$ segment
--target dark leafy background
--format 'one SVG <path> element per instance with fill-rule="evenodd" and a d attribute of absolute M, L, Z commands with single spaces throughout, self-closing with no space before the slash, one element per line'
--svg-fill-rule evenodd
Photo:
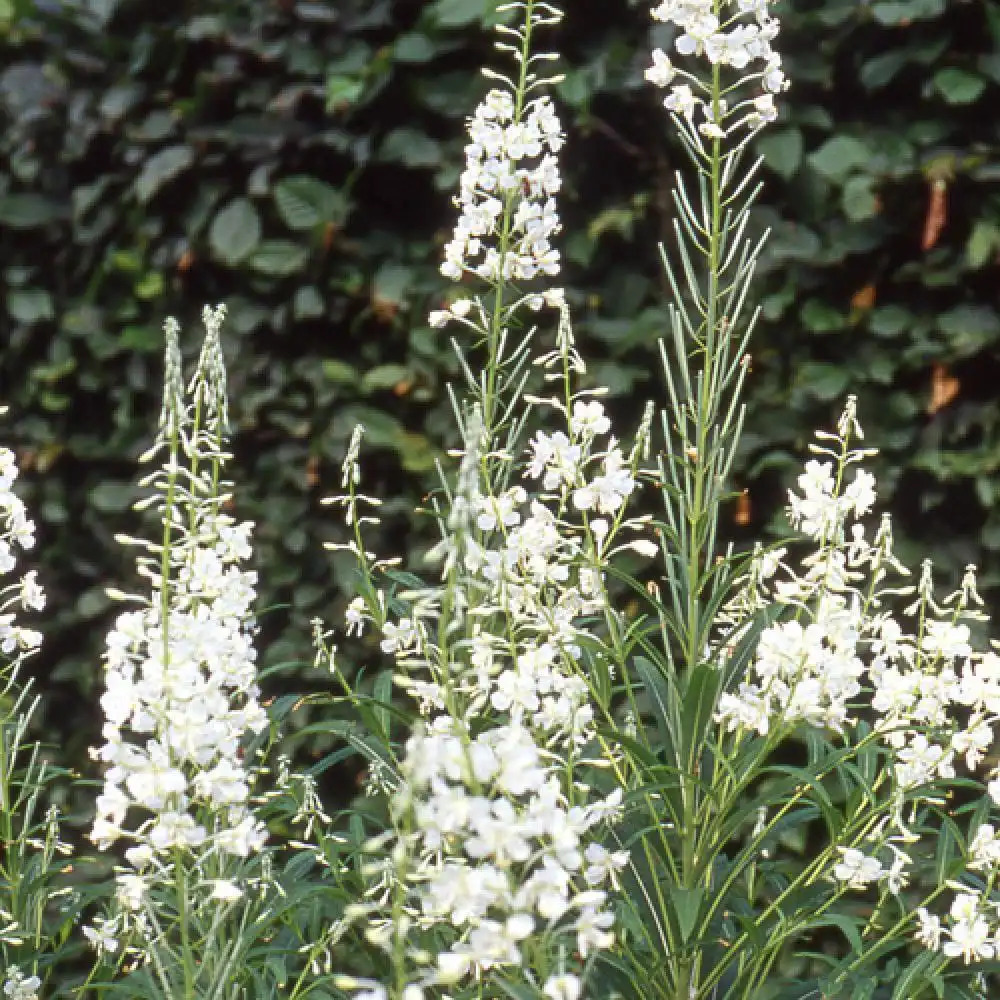
<path fill-rule="evenodd" d="M 275 691 L 311 685 L 310 620 L 339 618 L 351 568 L 321 548 L 343 529 L 321 498 L 337 490 L 346 443 L 357 420 L 367 426 L 366 489 L 387 499 L 380 549 L 416 560 L 431 529 L 412 513 L 434 482 L 434 460 L 453 438 L 444 385 L 456 376 L 451 348 L 425 317 L 449 290 L 435 268 L 455 215 L 450 201 L 462 164 L 463 124 L 485 87 L 477 68 L 492 57 L 488 0 L 207 0 L 162 4 L 133 0 L 0 0 L 0 398 L 12 407 L 2 434 L 20 452 L 26 499 L 40 524 L 37 562 L 50 596 L 45 653 L 35 662 L 47 695 L 48 729 L 75 761 L 96 735 L 102 639 L 115 612 L 102 588 L 132 580 L 130 558 L 112 539 L 141 525 L 130 509 L 138 467 L 158 414 L 163 319 L 178 315 L 193 355 L 202 303 L 226 301 L 238 513 L 254 520 L 261 585 L 261 651 Z M 908 556 L 930 555 L 949 583 L 970 560 L 983 569 L 983 592 L 995 607 L 1000 593 L 1000 451 L 998 269 L 1000 258 L 1000 10 L 988 0 L 794 0 L 780 5 L 786 69 L 794 85 L 759 149 L 765 161 L 758 225 L 772 230 L 758 285 L 764 315 L 753 346 L 748 419 L 736 487 L 748 492 L 728 513 L 736 540 L 765 536 L 780 523 L 782 497 L 815 427 L 830 424 L 849 392 L 857 393 L 869 443 L 880 448 L 881 501 L 895 513 Z M 665 332 L 667 300 L 655 244 L 669 237 L 672 172 L 683 164 L 664 113 L 642 77 L 652 42 L 669 43 L 666 26 L 651 27 L 647 5 L 619 0 L 573 0 L 564 25 L 548 39 L 564 55 L 558 97 L 568 137 L 564 163 L 565 280 L 593 382 L 608 385 L 622 428 L 635 423 L 644 398 L 662 398 L 655 339 Z M 348 671 L 375 661 L 372 648 L 349 650 Z"/>

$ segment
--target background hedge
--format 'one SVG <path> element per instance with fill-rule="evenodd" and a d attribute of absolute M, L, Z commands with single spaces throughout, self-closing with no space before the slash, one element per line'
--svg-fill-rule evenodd
<path fill-rule="evenodd" d="M 41 526 L 37 557 L 51 600 L 43 672 L 53 728 L 74 755 L 94 739 L 102 641 L 113 612 L 102 588 L 133 579 L 113 534 L 137 529 L 133 483 L 159 407 L 163 319 L 177 314 L 194 353 L 201 304 L 226 301 L 239 514 L 257 521 L 264 661 L 295 675 L 275 687 L 307 684 L 310 619 L 339 616 L 349 570 L 320 547 L 342 529 L 319 498 L 336 491 L 346 442 L 357 420 L 367 425 L 366 490 L 388 499 L 383 551 L 420 552 L 428 529 L 412 512 L 433 484 L 433 464 L 452 428 L 443 385 L 456 374 L 447 339 L 427 326 L 426 313 L 451 292 L 436 266 L 455 214 L 450 202 L 462 164 L 463 124 L 485 87 L 477 68 L 491 58 L 491 0 L 213 0 L 165 5 L 135 0 L 0 0 L 0 397 L 12 407 L 2 435 L 18 449 L 25 470 L 25 497 Z M 748 421 L 731 524 L 735 539 L 766 535 L 813 428 L 830 423 L 848 391 L 857 393 L 869 441 L 880 448 L 881 501 L 895 512 L 909 552 L 926 552 L 952 580 L 966 561 L 978 562 L 992 607 L 1000 596 L 1000 406 L 996 397 L 1000 336 L 1000 9 L 990 0 L 796 0 L 778 5 L 791 90 L 760 146 L 766 183 L 757 222 L 773 229 L 759 283 L 764 315 L 754 345 Z M 563 159 L 564 276 L 593 379 L 610 387 L 620 419 L 633 422 L 645 397 L 660 395 L 655 339 L 666 330 L 666 294 L 654 244 L 669 237 L 672 172 L 682 161 L 654 92 L 641 79 L 652 43 L 668 44 L 666 26 L 651 27 L 647 5 L 626 0 L 571 0 L 564 26 L 550 37 L 567 75 L 557 94 L 569 139 Z"/>

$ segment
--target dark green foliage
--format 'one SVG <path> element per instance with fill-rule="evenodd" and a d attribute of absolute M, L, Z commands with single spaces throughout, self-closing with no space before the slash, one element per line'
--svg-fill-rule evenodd
<path fill-rule="evenodd" d="M 132 579 L 113 533 L 140 529 L 128 504 L 159 405 L 163 318 L 174 313 L 190 329 L 205 302 L 227 302 L 238 513 L 256 520 L 263 605 L 261 645 L 267 664 L 310 660 L 308 619 L 338 617 L 350 569 L 320 548 L 343 528 L 318 499 L 339 489 L 339 464 L 356 421 L 368 427 L 364 490 L 387 499 L 382 552 L 418 553 L 432 529 L 410 513 L 434 484 L 433 461 L 453 436 L 444 385 L 456 372 L 451 347 L 424 318 L 450 291 L 436 270 L 454 215 L 449 201 L 462 165 L 463 123 L 486 87 L 476 70 L 491 57 L 486 0 L 203 0 L 198 4 L 67 0 L 0 6 L 0 278 L 0 397 L 12 407 L 3 435 L 20 451 L 40 532 L 38 554 L 50 599 L 44 664 L 55 722 L 89 743 L 97 715 L 82 716 L 80 692 L 94 705 L 102 637 L 113 611 L 102 587 Z M 986 0 L 879 2 L 797 0 L 784 6 L 780 45 L 793 86 L 760 146 L 766 183 L 758 224 L 774 229 L 759 282 L 764 316 L 755 338 L 738 488 L 749 487 L 750 507 L 733 508 L 733 535 L 757 538 L 781 509 L 782 491 L 815 426 L 829 424 L 847 392 L 857 392 L 869 442 L 881 448 L 882 495 L 911 539 L 949 573 L 970 560 L 983 564 L 994 597 L 1000 569 L 1000 431 L 997 288 L 1000 251 L 1000 16 Z M 642 77 L 651 43 L 669 44 L 666 27 L 649 28 L 647 4 L 573 0 L 552 46 L 563 53 L 566 80 L 557 88 L 568 135 L 563 199 L 565 278 L 593 381 L 610 386 L 623 430 L 638 419 L 642 398 L 662 393 L 654 338 L 666 333 L 666 292 L 654 243 L 670 235 L 672 169 L 681 164 L 665 114 Z"/>

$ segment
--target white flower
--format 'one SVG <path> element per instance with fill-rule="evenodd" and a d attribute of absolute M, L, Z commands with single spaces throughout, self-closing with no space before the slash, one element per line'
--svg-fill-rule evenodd
<path fill-rule="evenodd" d="M 897 752 L 896 777 L 904 789 L 929 783 L 935 776 L 950 777 L 954 776 L 954 769 L 951 763 L 952 754 L 939 745 L 930 743 L 924 733 L 916 733 L 910 741 Z"/>
<path fill-rule="evenodd" d="M 582 992 L 582 985 L 578 976 L 568 973 L 564 973 L 548 977 L 544 985 L 543 994 L 551 1000 L 579 1000 Z"/>
<path fill-rule="evenodd" d="M 969 845 L 969 867 L 975 869 L 981 869 L 995 868 L 1000 862 L 1000 840 L 992 824 L 981 824 Z"/>
<path fill-rule="evenodd" d="M 676 71 L 667 55 L 662 49 L 657 48 L 652 51 L 653 65 L 645 71 L 645 79 L 659 87 L 667 87 L 676 75 Z"/>
<path fill-rule="evenodd" d="M 583 402 L 578 400 L 574 402 L 570 424 L 571 432 L 575 435 L 590 439 L 597 435 L 608 433 L 611 427 L 611 422 L 605 413 L 604 408 L 600 402 L 596 401 Z"/>
<path fill-rule="evenodd" d="M 37 572 L 33 570 L 25 574 L 21 582 L 21 594 L 20 598 L 22 609 L 43 610 L 45 606 L 45 593 L 37 582 Z"/>
<path fill-rule="evenodd" d="M 557 274 L 559 255 L 549 240 L 561 228 L 551 196 L 561 185 L 554 157 L 563 141 L 558 119 L 548 97 L 540 97 L 526 103 L 519 121 L 513 121 L 514 103 L 508 93 L 494 89 L 478 108 L 469 127 L 470 142 L 466 147 L 466 168 L 461 178 L 461 194 L 458 201 L 463 210 L 441 266 L 441 274 L 454 280 L 470 269 L 488 281 L 530 279 L 539 273 Z M 504 210 L 503 196 L 513 194 L 517 202 L 505 252 L 492 244 L 499 236 Z M 441 310 L 432 314 L 432 325 L 444 325 L 448 317 Z M 451 315 L 461 316 L 452 306 Z"/>
<path fill-rule="evenodd" d="M 703 58 L 713 67 L 728 67 L 746 79 L 753 79 L 768 92 L 765 97 L 741 101 L 737 107 L 751 106 L 752 110 L 741 121 L 754 131 L 777 116 L 772 95 L 786 89 L 787 83 L 780 68 L 780 56 L 770 47 L 779 32 L 779 22 L 770 13 L 767 0 L 740 0 L 737 12 L 726 11 L 724 25 L 719 22 L 720 7 L 704 0 L 665 0 L 651 11 L 655 20 L 673 23 L 678 29 L 675 44 L 677 54 L 688 59 Z M 658 87 L 669 86 L 677 71 L 666 54 L 658 48 L 653 53 L 653 65 L 645 71 L 646 79 Z M 665 102 L 666 107 L 693 122 L 693 111 L 698 101 L 688 86 L 676 86 Z M 726 122 L 710 117 L 698 128 L 701 133 L 716 139 L 724 139 L 729 130 Z"/>
<path fill-rule="evenodd" d="M 383 627 L 383 639 L 379 645 L 383 652 L 396 654 L 408 652 L 417 641 L 417 634 L 415 626 L 410 618 L 402 618 L 397 625 L 387 621 Z"/>
<path fill-rule="evenodd" d="M 360 596 L 353 598 L 346 609 L 345 618 L 347 635 L 361 635 L 363 631 L 367 609 L 364 599 Z"/>
<path fill-rule="evenodd" d="M 932 950 L 937 950 L 941 947 L 942 927 L 940 918 L 929 913 L 926 908 L 921 907 L 916 911 L 920 925 L 917 938 L 924 946 Z"/>
<path fill-rule="evenodd" d="M 212 886 L 211 899 L 227 903 L 232 903 L 243 897 L 243 891 L 233 882 L 226 879 L 215 879 L 210 881 Z"/>
<path fill-rule="evenodd" d="M 114 953 L 119 948 L 117 919 L 109 919 L 97 918 L 92 925 L 82 927 L 83 934 L 98 953 Z"/>
<path fill-rule="evenodd" d="M 976 768 L 993 746 L 994 736 L 992 727 L 984 720 L 973 718 L 969 723 L 967 728 L 956 733 L 953 738 L 952 747 L 955 753 L 965 756 L 966 766 L 971 770 Z"/>
<path fill-rule="evenodd" d="M 581 913 L 573 925 L 577 933 L 577 947 L 581 957 L 586 958 L 593 949 L 608 949 L 614 942 L 614 935 L 610 929 L 614 923 L 613 915 L 602 908 L 607 896 L 601 891 L 592 890 L 579 894 L 576 901 Z"/>
<path fill-rule="evenodd" d="M 697 11 L 683 22 L 684 32 L 676 39 L 675 46 L 678 52 L 683 55 L 701 54 L 708 39 L 718 30 L 719 24 L 718 20 L 708 9 Z"/>
<path fill-rule="evenodd" d="M 25 977 L 16 966 L 9 966 L 6 971 L 6 979 L 3 986 L 4 995 L 11 1000 L 38 1000 L 37 992 L 41 985 L 41 979 L 37 976 Z"/>
<path fill-rule="evenodd" d="M 838 880 L 846 883 L 848 888 L 857 889 L 863 889 L 870 883 L 876 881 L 885 875 L 886 871 L 877 859 L 867 856 L 859 850 L 854 848 L 839 848 L 844 859 L 835 866 L 833 874 Z"/>
<path fill-rule="evenodd" d="M 950 939 L 943 945 L 942 952 L 949 957 L 962 957 L 966 964 L 971 962 L 987 960 L 994 956 L 996 948 L 989 923 L 982 915 L 970 920 L 959 920 L 948 928 Z"/>
<path fill-rule="evenodd" d="M 663 103 L 666 108 L 692 121 L 695 108 L 698 103 L 689 85 L 683 84 L 674 87 Z"/>
<path fill-rule="evenodd" d="M 921 649 L 932 656 L 947 659 L 963 658 L 969 656 L 971 652 L 969 626 L 945 621 L 932 621 L 927 622 L 925 634 L 921 642 Z"/>
<path fill-rule="evenodd" d="M 116 897 L 128 910 L 137 911 L 142 910 L 149 888 L 147 877 L 139 874 L 119 873 L 116 877 Z"/>

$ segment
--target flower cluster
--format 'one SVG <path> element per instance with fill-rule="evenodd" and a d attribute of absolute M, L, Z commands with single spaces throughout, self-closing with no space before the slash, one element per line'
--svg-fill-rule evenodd
<path fill-rule="evenodd" d="M 721 138 L 742 124 L 754 131 L 776 118 L 774 96 L 787 88 L 787 81 L 781 69 L 781 57 L 770 47 L 779 32 L 779 23 L 769 10 L 769 0 L 724 0 L 721 4 L 708 0 L 664 0 L 651 11 L 655 20 L 676 26 L 675 50 L 679 56 L 704 58 L 712 67 L 727 67 L 739 73 L 739 80 L 729 90 L 749 79 L 758 81 L 763 92 L 729 107 L 725 98 L 714 94 L 701 78 L 675 65 L 663 48 L 653 49 L 653 65 L 646 70 L 646 79 L 660 88 L 670 88 L 663 105 L 692 124 L 699 118 L 698 132 L 710 138 Z M 674 83 L 679 78 L 687 82 Z"/>
<path fill-rule="evenodd" d="M 931 913 L 924 907 L 919 908 L 917 914 L 919 923 L 918 940 L 930 950 L 939 951 L 950 958 L 959 958 L 967 964 L 991 959 L 1000 953 L 1000 915 L 997 902 L 989 899 L 982 891 L 962 886 L 955 896 L 945 919 Z"/>
<path fill-rule="evenodd" d="M 499 88 L 490 91 L 477 109 L 469 125 L 469 142 L 466 146 L 466 163 L 455 204 L 462 210 L 453 238 L 445 249 L 441 274 L 457 281 L 469 270 L 491 283 L 530 280 L 539 274 L 554 275 L 559 267 L 559 252 L 551 245 L 551 237 L 561 229 L 554 199 L 562 184 L 555 155 L 564 143 L 560 123 L 547 95 L 523 101 L 520 94 Z M 561 14 L 539 2 L 532 18 L 532 27 L 556 22 Z M 528 57 L 512 46 L 503 45 L 528 63 L 547 58 L 543 53 Z M 500 28 L 524 42 L 523 32 Z"/>
<path fill-rule="evenodd" d="M 593 759 L 596 734 L 589 686 L 579 664 L 588 636 L 580 621 L 607 611 L 603 566 L 621 525 L 616 519 L 635 486 L 635 453 L 626 457 L 608 432 L 610 424 L 599 401 L 576 399 L 567 413 L 566 431 L 539 432 L 529 445 L 521 481 L 495 493 L 471 474 L 482 458 L 481 441 L 468 441 L 459 480 L 474 483 L 466 494 L 454 496 L 452 532 L 438 551 L 446 566 L 446 586 L 416 598 L 407 613 L 381 623 L 382 649 L 395 655 L 403 684 L 419 702 L 423 718 L 408 740 L 393 801 L 400 828 L 410 829 L 404 846 L 420 876 L 407 910 L 414 927 L 450 929 L 456 939 L 421 970 L 412 985 L 424 987 L 520 963 L 525 938 L 570 933 L 582 959 L 613 942 L 608 895 L 629 855 L 602 846 L 602 831 L 621 809 L 621 788 L 603 795 L 571 778 L 583 765 L 608 767 L 608 760 Z M 376 936 L 388 943 L 393 927 L 376 921 Z M 358 629 L 361 608 L 353 604 L 348 627 Z M 441 606 L 449 605 L 447 630 L 442 631 Z M 650 554 L 642 540 L 627 543 Z M 586 523 L 568 516 L 574 509 Z"/>
<path fill-rule="evenodd" d="M 6 575 L 17 568 L 17 549 L 28 550 L 34 546 L 34 524 L 28 517 L 23 503 L 11 489 L 19 473 L 14 453 L 6 447 L 0 447 L 0 575 Z M 15 659 L 37 649 L 42 639 L 41 633 L 17 624 L 16 610 L 41 610 L 45 604 L 45 596 L 38 583 L 35 571 L 29 571 L 16 582 L 0 588 L 0 650 L 4 655 Z"/>
<path fill-rule="evenodd" d="M 574 391 L 573 377 L 582 370 L 561 290 L 503 297 L 496 307 L 464 298 L 430 317 L 435 326 L 458 320 L 489 346 L 491 370 L 504 371 L 503 381 L 469 379 L 472 398 L 460 409 L 464 446 L 446 510 L 438 512 L 443 536 L 431 555 L 441 566 L 441 583 L 393 595 L 374 586 L 376 564 L 361 539 L 355 445 L 345 465 L 345 506 L 356 531 L 350 550 L 359 558 L 368 593 L 348 606 L 346 629 L 355 635 L 374 624 L 384 653 L 395 657 L 397 682 L 407 690 L 421 711 L 391 778 L 392 849 L 379 840 L 374 885 L 364 906 L 369 938 L 406 961 L 395 977 L 405 1000 L 497 970 L 527 975 L 552 1000 L 577 1000 L 582 990 L 578 964 L 614 942 L 610 895 L 629 854 L 607 845 L 609 826 L 621 812 L 623 789 L 582 777 L 613 766 L 614 751 L 600 746 L 587 661 L 600 639 L 591 631 L 613 613 L 604 587 L 607 560 L 624 546 L 654 551 L 646 539 L 617 540 L 636 526 L 624 517 L 652 414 L 628 455 L 611 434 L 611 422 L 593 392 Z M 524 87 L 492 91 L 472 119 L 460 200 L 463 213 L 441 271 L 451 278 L 472 270 L 492 286 L 558 273 L 558 255 L 549 242 L 558 225 L 554 195 L 561 185 L 555 155 L 563 141 L 548 98 L 526 100 Z M 556 350 L 535 359 L 546 381 L 561 382 L 559 400 L 522 396 L 531 345 L 509 346 L 518 309 L 546 304 L 560 309 Z M 550 407 L 558 414 L 560 430 L 539 430 L 529 442 L 504 423 L 520 401 Z M 521 29 L 501 28 L 523 45 L 515 51 L 522 66 L 536 58 L 527 56 L 528 29 L 557 20 L 557 12 L 542 4 L 519 5 L 528 23 Z M 379 983 L 351 981 L 364 997 L 386 996 Z M 538 82 L 527 72 L 527 91 Z"/>
<path fill-rule="evenodd" d="M 226 485 L 220 481 L 225 413 L 219 338 L 223 310 L 205 310 L 206 340 L 198 368 L 188 390 L 193 400 L 183 402 L 176 323 L 168 321 L 168 385 L 160 436 L 151 454 L 166 450 L 164 466 L 148 479 L 162 517 L 163 537 L 159 543 L 134 542 L 150 554 L 139 560 L 139 570 L 152 582 L 152 598 L 120 615 L 109 635 L 105 657 L 106 691 L 100 700 L 105 713 L 104 744 L 95 754 L 107 767 L 91 837 L 104 850 L 123 835 L 133 842 L 126 855 L 137 869 L 174 850 L 200 848 L 208 842 L 226 854 L 245 856 L 261 847 L 266 834 L 248 806 L 251 776 L 242 758 L 246 734 L 261 732 L 268 720 L 258 700 L 252 614 L 256 575 L 242 567 L 250 555 L 250 523 L 238 523 L 222 510 Z"/>
<path fill-rule="evenodd" d="M 955 779 L 960 766 L 984 780 L 991 804 L 1000 807 L 1000 776 L 995 739 L 1000 717 L 1000 654 L 974 649 L 970 623 L 982 618 L 971 566 L 957 591 L 941 602 L 935 600 L 929 565 L 925 563 L 916 586 L 904 586 L 898 579 L 909 574 L 893 553 L 891 525 L 885 516 L 871 538 L 860 520 L 875 503 L 875 480 L 866 470 L 853 468 L 872 452 L 851 447 L 851 438 L 861 436 L 852 397 L 834 434 L 821 434 L 813 449 L 822 459 L 810 461 L 790 497 L 789 517 L 815 547 L 794 571 L 784 562 L 785 549 L 759 558 L 727 617 L 731 624 L 747 620 L 747 613 L 771 605 L 786 610 L 786 618 L 764 629 L 745 677 L 719 700 L 716 718 L 731 732 L 754 731 L 761 734 L 802 723 L 841 732 L 861 724 L 872 724 L 891 762 L 888 812 L 870 832 L 870 850 L 844 846 L 832 876 L 854 890 L 882 881 L 896 893 L 919 837 L 908 828 L 903 809 L 937 801 L 943 787 Z M 921 909 L 918 937 L 926 945 L 968 962 L 991 957 L 1000 946 L 1000 901 L 976 884 L 955 881 L 955 898 L 945 920 Z M 994 885 L 1000 875 L 1000 839 L 991 823 L 979 823 L 970 837 L 967 862 L 969 873 Z M 889 867 L 877 858 L 879 849 L 890 848 L 895 859 Z M 738 624 L 727 633 L 722 646 L 729 649 L 741 630 Z M 889 606 L 900 596 L 911 601 L 900 615 Z"/>
<path fill-rule="evenodd" d="M 18 968 L 12 966 L 6 970 L 6 977 L 3 987 L 3 995 L 10 1000 L 38 1000 L 38 991 L 42 985 L 38 976 L 26 977 Z"/>

